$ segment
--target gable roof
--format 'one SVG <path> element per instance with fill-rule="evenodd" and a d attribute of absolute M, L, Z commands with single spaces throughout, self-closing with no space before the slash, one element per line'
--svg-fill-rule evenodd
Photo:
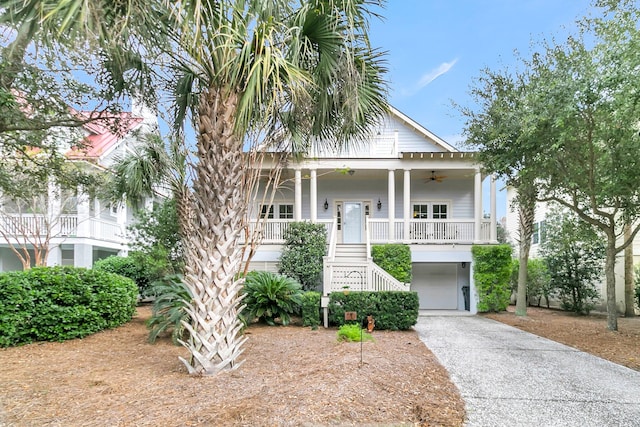
<path fill-rule="evenodd" d="M 82 126 L 83 130 L 88 134 L 83 138 L 83 144 L 81 148 L 75 147 L 69 150 L 66 154 L 66 158 L 77 160 L 86 160 L 97 159 L 116 145 L 124 137 L 140 124 L 144 118 L 132 116 L 134 114 L 127 112 L 123 112 L 117 115 L 89 121 Z M 92 113 L 82 112 L 78 112 L 79 117 L 90 119 Z"/>
<path fill-rule="evenodd" d="M 430 140 L 440 147 L 446 151 L 452 152 L 456 152 L 460 151 L 445 141 L 441 138 L 430 131 L 423 126 L 406 115 L 394 107 L 389 104 L 389 110 L 390 114 L 403 122 L 412 128 L 421 135 L 426 138 Z"/>

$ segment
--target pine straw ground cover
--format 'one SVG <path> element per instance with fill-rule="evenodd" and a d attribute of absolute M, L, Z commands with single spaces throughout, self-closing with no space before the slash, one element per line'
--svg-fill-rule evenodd
<path fill-rule="evenodd" d="M 186 355 L 185 348 L 173 346 L 168 338 L 153 345 L 146 342 L 147 332 L 144 323 L 150 313 L 149 307 L 140 307 L 133 321 L 117 329 L 104 331 L 84 339 L 58 343 L 40 343 L 0 350 L 0 426 L 206 426 L 427 425 L 460 426 L 464 418 L 464 405 L 457 390 L 442 367 L 413 331 L 400 332 L 374 331 L 375 342 L 363 343 L 362 363 L 359 343 L 337 343 L 335 329 L 313 331 L 308 328 L 252 326 L 248 329 L 249 341 L 245 344 L 244 363 L 238 370 L 211 378 L 196 378 L 189 376 L 177 357 Z"/>
<path fill-rule="evenodd" d="M 636 316 L 628 318 L 618 317 L 618 331 L 608 331 L 606 315 L 594 313 L 588 316 L 581 316 L 568 312 L 552 309 L 533 307 L 528 307 L 526 317 L 515 316 L 513 305 L 506 312 L 485 314 L 485 316 L 501 322 L 549 339 L 556 341 L 621 365 L 640 371 L 640 317 Z"/>

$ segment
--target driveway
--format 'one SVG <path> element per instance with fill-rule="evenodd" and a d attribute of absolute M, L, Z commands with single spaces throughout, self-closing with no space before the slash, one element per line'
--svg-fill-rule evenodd
<path fill-rule="evenodd" d="M 635 371 L 569 347 L 492 320 L 477 316 L 421 316 L 415 327 L 420 337 L 447 370 L 465 402 L 468 420 L 465 426 L 534 426 L 538 427 L 557 426 L 595 427 L 612 426 L 640 426 L 640 372 Z"/>

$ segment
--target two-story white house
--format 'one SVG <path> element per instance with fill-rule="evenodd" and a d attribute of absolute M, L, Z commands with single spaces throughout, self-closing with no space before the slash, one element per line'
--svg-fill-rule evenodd
<path fill-rule="evenodd" d="M 252 211 L 267 216 L 267 222 L 253 226 L 261 227 L 263 240 L 251 263 L 251 269 L 276 271 L 283 243 L 283 232 L 292 221 L 309 221 L 326 225 L 329 244 L 328 254 L 324 261 L 324 294 L 345 289 L 356 290 L 412 290 L 418 292 L 421 309 L 467 310 L 475 314 L 477 298 L 472 277 L 471 245 L 496 243 L 496 185 L 491 181 L 489 194 L 482 194 L 484 177 L 473 153 L 460 151 L 396 109 L 392 109 L 372 132 L 369 139 L 340 152 L 313 150 L 303 158 L 289 161 L 283 174 L 286 179 L 277 192 L 272 207 L 268 210 L 256 203 Z M 410 284 L 400 284 L 371 262 L 370 245 L 401 242 L 410 246 L 413 278 Z M 483 218 L 483 200 L 487 196 L 490 201 L 490 219 Z M 277 162 L 278 154 L 274 153 L 264 166 L 267 170 Z M 465 304 L 466 291 L 471 295 Z"/>
<path fill-rule="evenodd" d="M 19 258 L 11 249 L 11 245 L 18 248 L 31 246 L 29 242 L 48 240 L 49 251 L 46 261 L 46 265 L 69 265 L 90 268 L 95 261 L 109 256 L 127 253 L 126 226 L 133 220 L 133 212 L 124 204 L 111 204 L 82 193 L 61 199 L 60 190 L 50 186 L 50 191 L 45 212 L 30 214 L 24 211 L 12 211 L 10 204 L 4 199 L 3 208 L 0 212 L 0 226 L 4 232 L 4 238 L 0 239 L 0 271 L 22 270 L 22 264 Z M 89 122 L 82 127 L 83 149 L 62 147 L 69 162 L 83 162 L 86 167 L 102 170 L 108 170 L 118 156 L 123 156 L 136 142 L 142 134 L 157 131 L 157 118 L 146 108 L 135 107 L 132 113 L 122 113 L 119 119 L 117 133 L 107 122 L 97 121 Z"/>

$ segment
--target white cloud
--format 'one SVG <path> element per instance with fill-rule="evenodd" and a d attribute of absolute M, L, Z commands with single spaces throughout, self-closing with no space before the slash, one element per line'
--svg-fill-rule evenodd
<path fill-rule="evenodd" d="M 450 62 L 445 62 L 441 64 L 436 68 L 423 75 L 419 81 L 417 85 L 416 91 L 421 89 L 429 84 L 442 75 L 448 72 L 456 63 L 458 59 L 457 58 Z"/>
<path fill-rule="evenodd" d="M 414 87 L 413 90 L 408 91 L 404 91 L 404 95 L 412 95 L 442 75 L 448 73 L 458 61 L 458 58 L 457 58 L 450 62 L 444 62 L 432 70 L 422 76 L 418 82 Z"/>

